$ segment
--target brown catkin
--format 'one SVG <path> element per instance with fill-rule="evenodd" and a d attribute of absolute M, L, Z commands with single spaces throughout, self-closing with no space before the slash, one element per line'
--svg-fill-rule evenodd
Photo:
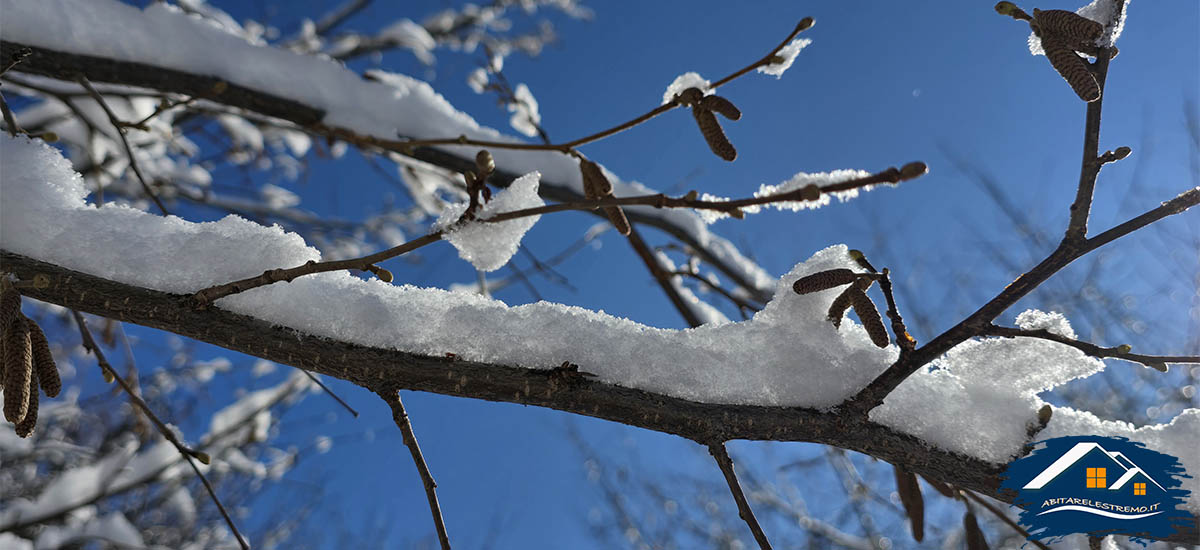
<path fill-rule="evenodd" d="M 698 105 L 704 96 L 702 90 L 692 87 L 684 90 L 677 95 L 677 100 L 681 105 L 688 106 Z"/>
<path fill-rule="evenodd" d="M 856 278 L 856 274 L 849 269 L 843 268 L 838 268 L 811 274 L 803 277 L 795 281 L 793 285 L 794 292 L 802 295 L 826 290 L 854 282 Z"/>
<path fill-rule="evenodd" d="M 21 316 L 21 296 L 19 292 L 13 288 L 8 288 L 0 293 L 0 330 L 7 330 L 7 328 L 17 317 Z"/>
<path fill-rule="evenodd" d="M 979 527 L 976 517 L 969 509 L 965 514 L 963 520 L 963 525 L 965 533 L 966 545 L 967 550 L 990 550 L 983 533 Z"/>
<path fill-rule="evenodd" d="M 1048 33 L 1042 32 L 1041 35 L 1043 48 L 1047 57 L 1056 71 L 1067 81 L 1078 96 L 1086 102 L 1091 102 L 1100 98 L 1101 93 L 1097 82 L 1094 76 L 1088 68 L 1086 62 L 1060 39 Z"/>
<path fill-rule="evenodd" d="M 610 196 L 613 188 L 611 183 L 604 174 L 602 169 L 595 163 L 586 159 L 580 159 L 580 166 L 581 174 L 584 181 L 585 195 L 592 193 L 586 197 L 593 200 L 603 198 Z"/>
<path fill-rule="evenodd" d="M 50 397 L 56 397 L 61 389 L 61 380 L 46 337 L 38 325 L 32 321 L 27 321 L 30 333 L 32 350 L 32 358 L 35 374 L 43 391 Z"/>
<path fill-rule="evenodd" d="M 632 229 L 622 209 L 618 206 L 604 207 L 604 212 L 614 227 L 621 235 L 626 236 L 630 234 Z"/>
<path fill-rule="evenodd" d="M 32 349 L 29 330 L 23 318 L 19 317 L 6 327 L 4 338 L 3 365 L 5 370 L 4 401 L 3 407 L 5 417 L 9 422 L 19 423 L 26 415 L 33 371 L 32 358 Z"/>
<path fill-rule="evenodd" d="M 23 418 L 15 427 L 15 433 L 22 438 L 27 438 L 32 434 L 36 425 L 38 417 L 39 399 L 37 388 L 38 382 L 38 375 L 35 370 L 32 374 L 33 379 L 30 382 L 30 389 L 27 401 L 27 411 Z"/>
<path fill-rule="evenodd" d="M 834 299 L 827 313 L 827 319 L 833 324 L 835 328 L 839 328 L 846 311 L 851 307 L 851 295 L 856 290 L 853 286 L 845 290 Z"/>
<path fill-rule="evenodd" d="M 922 493 L 916 475 L 894 465 L 894 472 L 898 496 L 909 518 L 914 539 L 918 542 L 923 541 L 924 529 L 924 505 Z"/>
<path fill-rule="evenodd" d="M 580 167 L 585 195 L 588 199 L 594 200 L 612 196 L 612 185 L 598 165 L 587 159 L 580 159 Z M 617 231 L 624 236 L 628 236 L 632 229 L 625 214 L 619 206 L 608 206 L 603 208 L 606 215 Z"/>
<path fill-rule="evenodd" d="M 719 157 L 727 161 L 734 161 L 737 155 L 736 150 L 727 137 L 713 113 L 700 107 L 694 107 L 692 111 L 703 136 L 709 146 L 711 151 Z"/>
<path fill-rule="evenodd" d="M 1062 10 L 1041 10 L 1034 8 L 1033 13 L 1033 19 L 1044 32 L 1051 33 L 1062 37 L 1068 41 L 1094 41 L 1099 38 L 1103 32 L 1103 26 L 1099 23 L 1070 11 Z"/>
<path fill-rule="evenodd" d="M 850 295 L 851 304 L 874 344 L 881 348 L 886 348 L 890 341 L 886 328 L 877 309 L 866 293 L 860 290 L 855 289 Z"/>
<path fill-rule="evenodd" d="M 742 114 L 738 108 L 729 100 L 720 96 L 712 95 L 704 97 L 700 103 L 700 107 L 707 110 L 718 113 L 731 120 L 739 120 Z"/>

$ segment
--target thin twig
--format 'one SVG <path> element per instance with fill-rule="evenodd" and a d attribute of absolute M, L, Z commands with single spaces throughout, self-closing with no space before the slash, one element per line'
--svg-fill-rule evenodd
<path fill-rule="evenodd" d="M 89 93 L 103 109 L 117 133 L 123 145 L 129 159 L 130 165 L 143 189 L 164 215 L 171 215 L 149 185 L 144 176 L 136 159 L 134 152 L 125 135 L 122 123 L 116 116 L 102 96 L 92 85 L 86 77 L 80 74 L 76 79 Z"/>
<path fill-rule="evenodd" d="M 1017 328 L 999 326 L 992 324 L 982 331 L 981 335 L 1008 337 L 1025 337 L 1042 339 L 1052 341 L 1076 348 L 1087 355 L 1097 358 L 1116 358 L 1139 363 L 1151 368 L 1166 372 L 1165 363 L 1200 363 L 1200 356 L 1159 356 L 1138 354 L 1123 350 L 1123 346 L 1105 347 L 1055 334 L 1045 329 L 1029 330 Z"/>
<path fill-rule="evenodd" d="M 15 118 L 1 92 L 0 94 L 0 109 L 7 128 L 6 128 L 11 137 L 15 137 L 20 131 L 15 121 Z"/>
<path fill-rule="evenodd" d="M 744 299 L 739 298 L 726 289 L 695 272 L 683 270 L 678 270 L 671 273 L 672 275 L 685 276 L 701 282 L 705 286 L 721 295 L 735 305 L 745 318 L 745 310 L 756 312 L 761 310 L 761 306 L 750 302 Z"/>
<path fill-rule="evenodd" d="M 401 431 L 404 443 L 408 448 L 423 483 L 438 537 L 442 550 L 447 550 L 451 548 L 436 492 L 436 485 L 421 451 L 409 419 L 397 390 L 393 389 L 375 391 L 391 407 L 393 420 Z"/>
<path fill-rule="evenodd" d="M 1041 550 L 1050 550 L 1050 548 L 1037 540 L 1030 538 L 1030 533 L 1010 518 L 999 509 L 972 492 L 963 490 L 959 492 L 979 504 L 1016 532 Z"/>
<path fill-rule="evenodd" d="M 131 401 L 150 419 L 162 436 L 170 442 L 190 465 L 207 490 L 210 496 L 243 550 L 249 550 L 249 546 L 234 523 L 231 517 L 217 496 L 214 489 L 195 463 L 195 458 L 200 458 L 205 461 L 209 460 L 206 454 L 194 450 L 184 445 L 168 427 L 158 417 L 111 365 L 105 357 L 100 347 L 96 342 L 81 313 L 76 310 L 72 310 L 73 317 L 80 331 L 84 348 L 90 351 L 96 356 L 98 364 L 106 374 L 114 379 L 129 396 Z"/>
<path fill-rule="evenodd" d="M 363 9 L 370 3 L 370 0 L 350 0 L 350 1 L 324 16 L 314 24 L 314 33 L 318 35 L 323 35 L 339 25 L 347 19 Z"/>
<path fill-rule="evenodd" d="M 1076 197 L 1070 208 L 1070 220 L 1063 241 L 1079 241 L 1086 238 L 1088 221 L 1097 177 L 1103 164 L 1099 156 L 1099 139 L 1102 109 L 1105 94 L 1104 89 L 1112 51 L 1109 47 L 1105 47 L 1096 52 L 1096 60 L 1089 68 L 1097 83 L 1101 92 L 1100 98 L 1088 103 L 1086 115 L 1084 143 L 1078 188 Z M 1112 14 L 1112 21 L 1119 21 L 1122 16 L 1121 12 L 1124 8 L 1124 2 L 1116 2 L 1116 13 Z"/>
<path fill-rule="evenodd" d="M 723 443 L 713 443 L 708 446 L 709 453 L 713 456 L 727 483 L 737 505 L 741 519 L 747 523 L 761 550 L 770 550 L 771 546 L 745 496 L 736 476 L 733 463 Z"/>
<path fill-rule="evenodd" d="M 714 201 L 694 199 L 689 196 L 677 197 L 670 197 L 662 193 L 620 198 L 611 197 L 607 198 L 560 203 L 498 214 L 482 221 L 493 223 L 533 215 L 537 215 L 570 210 L 590 210 L 607 206 L 651 206 L 657 208 L 689 208 L 701 210 L 709 210 L 738 215 L 741 208 L 785 202 L 818 201 L 820 196 L 805 196 L 812 191 L 802 188 L 771 195 L 724 201 Z M 896 184 L 910 178 L 905 178 L 898 169 L 892 167 L 880 172 L 866 176 L 824 186 L 819 188 L 821 195 L 859 189 L 880 184 Z"/>
<path fill-rule="evenodd" d="M 889 275 L 889 269 L 885 267 L 882 271 L 882 276 L 879 280 L 880 288 L 885 297 L 888 307 L 886 313 L 891 322 L 894 335 L 903 355 L 910 353 L 916 347 L 916 341 L 908 332 L 894 299 L 892 286 Z"/>
<path fill-rule="evenodd" d="M 313 382 L 332 398 L 349 412 L 356 418 L 359 416 L 359 413 L 321 381 L 316 375 L 309 371 L 304 369 L 299 369 Z"/>
<path fill-rule="evenodd" d="M 176 107 L 189 105 L 200 99 L 198 95 L 183 100 L 173 101 L 168 101 L 157 106 L 154 111 L 136 122 L 118 122 L 123 127 L 129 127 L 145 131 L 150 130 L 144 125 L 154 118 L 167 111 Z"/>
<path fill-rule="evenodd" d="M 128 377 L 135 395 L 140 399 L 142 395 L 140 384 L 139 372 L 131 344 L 124 328 L 124 323 L 109 320 L 115 322 L 120 331 L 121 338 L 128 364 Z M 145 424 L 145 417 L 141 414 L 141 410 L 134 408 L 139 412 L 136 422 L 137 429 L 141 432 L 149 431 Z"/>
<path fill-rule="evenodd" d="M 389 249 L 358 258 L 323 262 L 312 261 L 297 267 L 268 270 L 257 276 L 210 287 L 194 293 L 192 299 L 198 305 L 205 306 L 220 298 L 277 282 L 290 281 L 301 276 L 324 272 L 352 269 L 367 271 L 373 264 L 396 257 L 440 240 L 446 230 L 439 230 Z M 685 208 L 706 209 L 736 213 L 741 207 L 789 201 L 815 200 L 804 188 L 773 195 L 730 201 L 704 201 L 686 197 L 674 198 L 659 194 L 632 197 L 585 200 L 506 212 L 478 221 L 493 223 L 542 214 L 574 210 L 592 210 L 605 206 L 632 206 L 639 205 L 672 208 Z M 904 179 L 902 172 L 894 167 L 869 176 L 828 185 L 820 188 L 821 194 L 850 190 L 883 183 L 896 183 Z"/>
<path fill-rule="evenodd" d="M 697 313 L 672 284 L 672 277 L 642 238 L 636 227 L 631 224 L 627 239 L 639 257 L 653 276 L 660 287 L 690 327 L 695 328 L 704 324 Z"/>
<path fill-rule="evenodd" d="M 198 305 L 206 305 L 217 299 L 251 289 L 283 281 L 290 281 L 300 276 L 316 273 L 352 269 L 367 271 L 369 266 L 383 260 L 398 256 L 441 239 L 443 231 L 436 231 L 389 249 L 367 256 L 355 259 L 321 262 L 312 261 L 294 268 L 269 270 L 257 276 L 207 288 L 194 294 L 192 298 Z"/>
<path fill-rule="evenodd" d="M 579 146 L 599 140 L 634 127 L 682 105 L 673 99 L 639 116 L 612 127 L 562 144 L 537 144 L 475 140 L 466 137 L 420 140 L 412 140 L 401 143 L 408 147 L 443 145 L 468 145 L 497 148 L 529 150 L 552 150 L 567 153 Z M 790 34 L 776 47 L 764 57 L 711 84 L 709 89 L 715 89 L 759 67 L 773 63 L 777 53 L 801 32 L 812 26 L 813 22 L 812 18 L 805 18 L 799 22 Z"/>
<path fill-rule="evenodd" d="M 2 76 L 22 61 L 27 57 L 32 54 L 32 48 L 24 47 L 15 52 L 10 58 L 9 63 L 0 70 L 0 76 Z"/>

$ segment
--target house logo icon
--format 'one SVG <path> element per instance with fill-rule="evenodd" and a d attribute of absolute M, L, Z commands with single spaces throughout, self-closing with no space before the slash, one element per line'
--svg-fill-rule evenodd
<path fill-rule="evenodd" d="M 1085 437 L 1066 437 L 1046 440 L 1037 444 L 1031 454 L 1008 465 L 1002 489 L 1017 492 L 1014 504 L 1021 507 L 1020 521 L 1029 530 L 1031 539 L 1054 539 L 1076 533 L 1086 533 L 1093 536 L 1120 534 L 1135 537 L 1165 537 L 1177 532 L 1186 532 L 1189 519 L 1181 510 L 1190 492 L 1181 488 L 1182 479 L 1189 478 L 1177 459 L 1123 438 Z"/>

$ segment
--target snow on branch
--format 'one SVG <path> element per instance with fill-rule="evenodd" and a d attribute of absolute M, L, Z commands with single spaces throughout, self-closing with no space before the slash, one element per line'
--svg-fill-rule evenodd
<path fill-rule="evenodd" d="M 359 279 L 346 272 L 327 272 L 223 298 L 215 306 L 272 326 L 448 367 L 440 358 L 447 353 L 479 370 L 463 380 L 432 368 L 448 386 L 417 385 L 423 390 L 472 395 L 463 385 L 489 385 L 476 375 L 503 377 L 501 365 L 513 365 L 517 377 L 537 377 L 554 387 L 570 387 L 586 379 L 612 391 L 661 396 L 700 406 L 805 409 L 818 416 L 849 399 L 897 359 L 897 347 L 877 348 L 861 325 L 847 319 L 837 329 L 824 318 L 837 289 L 797 295 L 791 282 L 804 275 L 837 269 L 862 270 L 844 246 L 834 246 L 819 252 L 777 281 L 775 298 L 750 320 L 681 331 L 655 328 L 581 308 L 543 302 L 514 307 L 484 297 Z M 90 207 L 78 175 L 55 149 L 28 138 L 0 138 L 1 189 L 6 199 L 0 206 L 0 246 L 5 252 L 5 267 L 30 278 L 38 268 L 13 264 L 22 257 L 35 257 L 58 270 L 67 269 L 150 291 L 186 294 L 211 283 L 300 260 L 320 258 L 300 237 L 230 216 L 221 221 L 198 224 L 119 206 Z M 1026 427 L 1043 405 L 1038 393 L 1101 370 L 1104 365 L 1072 347 L 1044 339 L 970 339 L 936 364 L 905 381 L 871 415 L 871 420 L 941 448 L 996 465 L 1017 454 L 1027 441 Z M 1188 410 L 1168 426 L 1118 429 L 1082 412 L 1059 408 L 1072 423 L 1064 427 L 1051 420 L 1047 429 L 1082 433 L 1101 428 L 1134 438 L 1153 433 L 1162 449 L 1196 440 L 1200 411 Z M 368 370 L 351 373 L 342 359 L 311 365 L 299 349 L 271 350 L 269 345 L 220 341 L 220 345 L 368 385 L 389 378 L 388 361 L 365 361 Z M 61 273 L 47 291 L 31 290 L 29 296 L 80 308 L 77 284 L 87 285 L 83 295 L 100 292 L 94 283 L 73 282 Z M 165 319 L 128 319 L 194 336 L 179 324 L 185 317 L 205 315 L 172 298 L 175 302 Z M 495 398 L 557 406 L 553 388 L 534 401 L 529 389 L 506 395 L 483 391 Z M 688 436 L 707 440 L 744 436 L 762 427 L 736 427 Z M 263 338 L 261 330 L 235 332 L 246 343 Z M 96 313 L 124 318 L 128 315 L 109 310 Z M 564 360 L 577 367 L 573 371 L 560 370 Z"/>
<path fill-rule="evenodd" d="M 28 45 L 35 52 L 21 63 L 19 71 L 70 79 L 79 72 L 96 82 L 115 82 L 196 96 L 289 121 L 312 132 L 367 148 L 383 147 L 456 171 L 470 170 L 477 147 L 457 145 L 458 139 L 435 147 L 419 146 L 418 139 L 455 135 L 468 140 L 520 144 L 518 140 L 477 124 L 471 117 L 455 109 L 426 83 L 400 74 L 379 81 L 366 80 L 332 61 L 247 42 L 244 38 L 186 16 L 159 2 L 142 10 L 114 1 L 52 0 L 41 4 L 1 0 L 5 16 L 0 22 L 4 56 Z M 728 241 L 710 232 L 698 215 L 683 210 L 663 211 L 648 206 L 628 209 L 629 221 L 658 227 L 696 250 L 701 257 L 761 301 L 769 298 L 773 279 Z M 493 150 L 498 168 L 494 181 L 503 185 L 533 170 L 542 173 L 541 196 L 556 200 L 575 200 L 583 196 L 583 187 L 576 160 L 555 150 Z M 616 196 L 642 195 L 654 192 L 641 184 L 613 179 Z M 771 62 L 769 56 L 740 72 Z M 240 59 L 240 64 L 223 63 L 221 59 Z"/>

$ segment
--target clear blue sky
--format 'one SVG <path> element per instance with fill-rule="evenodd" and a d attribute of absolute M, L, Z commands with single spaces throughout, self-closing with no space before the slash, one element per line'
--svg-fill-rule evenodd
<path fill-rule="evenodd" d="M 1049 247 L 1030 252 L 1022 235 L 963 168 L 993 176 L 1006 197 L 1054 240 L 1060 235 L 1078 175 L 1084 107 L 1043 57 L 1030 57 L 1025 44 L 1028 27 L 993 13 L 990 2 L 661 2 L 591 3 L 596 19 L 583 22 L 554 17 L 561 40 L 534 60 L 514 54 L 504 65 L 509 81 L 526 83 L 539 101 L 544 125 L 551 138 L 563 140 L 591 133 L 654 107 L 675 75 L 691 70 L 716 79 L 767 53 L 804 16 L 816 17 L 810 44 L 781 79 L 752 73 L 720 91 L 743 110 L 744 119 L 724 126 L 740 152 L 737 162 L 725 163 L 708 152 L 688 113 L 675 112 L 583 150 L 624 177 L 664 190 L 743 196 L 799 173 L 855 167 L 873 171 L 919 159 L 930 165 L 930 175 L 896 189 L 878 189 L 853 202 L 804 213 L 771 213 L 717 223 L 716 231 L 740 244 L 775 276 L 831 243 L 863 249 L 877 266 L 890 266 L 908 291 L 900 305 L 927 322 L 913 333 L 926 341 L 994 294 Z M 601 548 L 587 530 L 588 509 L 604 506 L 566 432 L 573 424 L 602 455 L 658 473 L 686 475 L 718 484 L 719 474 L 697 446 L 677 438 L 540 409 L 407 392 L 404 397 L 434 476 L 452 539 L 462 548 Z M 1185 102 L 1200 102 L 1200 3 L 1183 0 L 1135 0 L 1107 85 L 1101 150 L 1129 144 L 1135 156 L 1103 170 L 1093 227 L 1105 228 L 1197 184 L 1196 145 L 1186 131 Z M 288 479 L 325 486 L 321 511 L 359 534 L 378 523 L 392 524 L 386 548 L 432 537 L 432 528 L 418 476 L 381 401 L 357 387 L 336 382 L 333 386 L 365 414 L 353 420 L 320 395 L 308 398 L 292 419 L 337 414 L 336 421 L 299 427 L 294 437 L 301 446 L 314 432 L 341 435 L 331 452 L 305 460 Z M 1140 305 L 1127 313 L 1148 325 L 1144 338 L 1164 347 L 1145 352 L 1179 352 L 1200 313 L 1196 288 L 1154 259 L 1172 258 L 1195 276 L 1197 251 L 1133 239 L 1108 248 L 1119 267 L 1105 272 Z M 684 326 L 621 237 L 608 234 L 599 250 L 581 252 L 560 268 L 577 291 L 539 279 L 538 290 L 549 300 L 602 310 L 655 326 Z M 352 154 L 339 163 L 314 159 L 307 183 L 290 185 L 314 211 L 355 218 L 373 212 L 391 188 Z M 496 108 L 494 97 L 474 95 L 464 81 L 483 55 L 440 51 L 436 66 L 427 70 L 404 51 L 393 51 L 378 61 L 381 68 L 427 78 L 449 101 L 484 124 L 507 130 L 508 114 Z M 394 270 L 400 282 L 439 286 L 474 280 L 474 271 L 447 245 L 422 250 L 423 264 Z M 573 241 L 596 218 L 568 212 L 542 219 L 524 242 L 543 259 Z M 266 2 L 214 2 L 233 13 L 293 31 L 302 15 L 314 17 L 329 9 L 329 3 L 303 0 L 271 13 Z M 442 1 L 376 2 L 344 27 L 371 31 L 401 16 L 419 20 L 446 5 Z M 766 447 L 782 457 L 815 451 L 807 446 L 738 443 L 734 455 L 755 462 Z M 496 294 L 510 304 L 531 301 L 530 293 L 515 285 Z M 1197 234 L 1196 214 L 1171 223 L 1176 234 Z M 1052 307 L 1036 294 L 1000 319 L 1007 323 L 1026 306 Z M 200 356 L 226 355 L 245 368 L 253 359 L 206 347 Z M 263 500 L 271 508 L 290 505 L 284 492 Z M 995 250 L 1011 252 L 1013 267 L 998 267 Z M 1076 9 L 1078 3 L 1060 1 L 1037 7 Z M 654 245 L 666 241 L 647 231 Z"/>

